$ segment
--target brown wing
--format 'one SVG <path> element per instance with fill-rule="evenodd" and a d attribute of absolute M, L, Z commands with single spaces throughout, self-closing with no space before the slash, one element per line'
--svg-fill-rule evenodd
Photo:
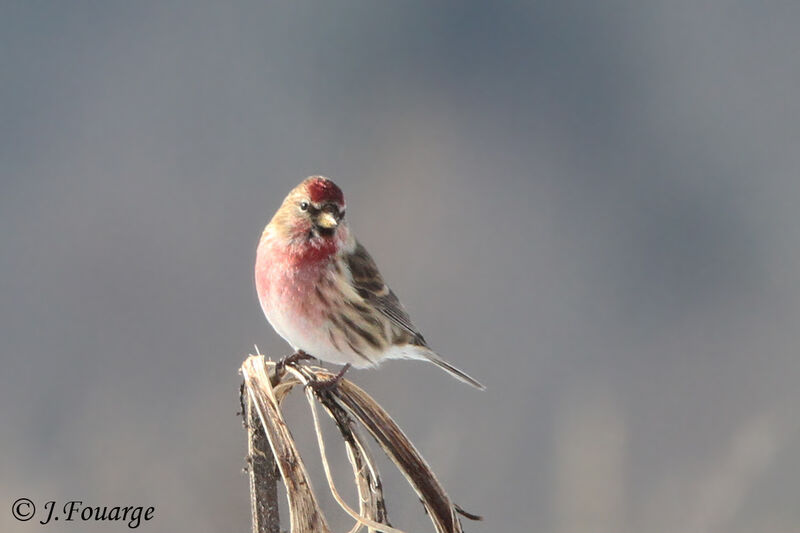
<path fill-rule="evenodd" d="M 356 250 L 351 254 L 347 256 L 346 260 L 351 272 L 354 287 L 362 298 L 390 320 L 395 325 L 413 336 L 411 343 L 417 345 L 426 346 L 426 342 L 421 334 L 413 325 L 408 314 L 397 297 L 385 283 L 374 261 L 367 251 L 361 244 L 357 243 Z"/>

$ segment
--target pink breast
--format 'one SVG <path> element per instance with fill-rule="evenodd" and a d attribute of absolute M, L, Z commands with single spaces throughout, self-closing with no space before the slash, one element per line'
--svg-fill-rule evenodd
<path fill-rule="evenodd" d="M 269 242 L 262 241 L 258 249 L 255 272 L 256 288 L 262 308 L 271 321 L 276 318 L 281 322 L 288 320 L 301 322 L 309 326 L 324 319 L 325 310 L 320 308 L 319 302 L 315 297 L 315 290 L 325 273 L 325 266 L 329 260 L 320 258 L 315 254 L 313 262 L 307 257 L 301 258 L 296 255 L 274 253 Z"/>

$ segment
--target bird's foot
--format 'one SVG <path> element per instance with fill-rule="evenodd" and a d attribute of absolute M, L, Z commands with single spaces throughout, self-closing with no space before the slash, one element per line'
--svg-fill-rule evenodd
<path fill-rule="evenodd" d="M 307 386 L 308 386 L 318 394 L 332 391 L 336 389 L 343 378 L 344 374 L 348 371 L 351 366 L 349 363 L 342 367 L 342 368 L 336 375 L 331 378 L 322 380 L 317 380 L 309 382 Z"/>
<path fill-rule="evenodd" d="M 276 370 L 282 372 L 284 368 L 287 364 L 293 364 L 303 360 L 313 359 L 314 357 L 308 354 L 304 350 L 299 350 L 294 353 L 279 360 L 276 366 Z"/>
<path fill-rule="evenodd" d="M 314 359 L 314 357 L 302 350 L 299 350 L 289 356 L 285 357 L 282 361 L 284 364 L 291 363 L 296 363 L 303 360 Z"/>
<path fill-rule="evenodd" d="M 294 364 L 303 360 L 314 359 L 314 357 L 301 350 L 299 350 L 294 353 L 279 360 L 275 367 L 275 376 L 274 380 L 278 381 L 285 371 L 286 364 Z"/>

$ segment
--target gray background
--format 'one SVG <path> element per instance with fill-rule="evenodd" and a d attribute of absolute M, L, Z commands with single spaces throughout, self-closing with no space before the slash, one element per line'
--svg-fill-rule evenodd
<path fill-rule="evenodd" d="M 8 508 L 17 497 L 108 505 L 155 505 L 156 518 L 141 530 L 180 532 L 249 531 L 244 435 L 238 417 L 238 366 L 254 344 L 275 357 L 289 351 L 260 314 L 252 281 L 253 252 L 263 226 L 291 188 L 308 174 L 328 174 L 345 190 L 351 224 L 434 347 L 489 386 L 482 394 L 419 362 L 393 362 L 351 375 L 398 418 L 459 504 L 487 518 L 467 531 L 620 532 L 790 532 L 800 525 L 799 357 L 800 161 L 800 3 L 694 1 L 434 5 L 427 2 L 157 2 L 3 2 L 0 20 L 0 164 L 0 531 L 39 531 L 39 524 L 14 522 Z M 413 494 L 384 462 L 392 522 L 409 531 L 425 531 L 429 524 Z M 323 486 L 302 398 L 286 406 L 321 494 Z M 119 531 L 123 524 L 60 524 L 47 531 Z M 337 531 L 353 525 L 323 496 Z M 351 478 L 344 467 L 337 469 L 343 492 Z"/>

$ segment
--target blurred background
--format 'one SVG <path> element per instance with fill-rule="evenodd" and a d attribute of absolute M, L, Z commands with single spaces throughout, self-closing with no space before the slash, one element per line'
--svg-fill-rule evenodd
<path fill-rule="evenodd" d="M 156 517 L 141 530 L 181 532 L 250 531 L 245 440 L 238 411 L 239 365 L 255 345 L 275 358 L 290 352 L 261 314 L 251 277 L 256 241 L 286 193 L 308 174 L 327 174 L 345 190 L 350 223 L 435 349 L 488 386 L 482 394 L 419 362 L 397 361 L 349 374 L 396 416 L 460 506 L 485 516 L 484 523 L 464 523 L 466 531 L 609 532 L 790 532 L 800 525 L 800 386 L 800 261 L 800 149 L 800 3 L 710 0 L 661 2 L 397 3 L 355 2 L 4 2 L 0 19 L 0 506 L 0 531 L 32 531 L 45 526 L 14 521 L 8 509 L 19 496 L 36 502 L 82 500 L 88 505 L 154 505 Z M 353 526 L 326 494 L 303 400 L 298 394 L 286 408 L 335 530 Z M 404 480 L 383 462 L 390 518 L 408 532 L 430 530 L 428 519 Z M 123 524 L 59 522 L 47 530 L 109 531 Z M 339 488 L 354 501 L 345 455 L 339 455 Z"/>

